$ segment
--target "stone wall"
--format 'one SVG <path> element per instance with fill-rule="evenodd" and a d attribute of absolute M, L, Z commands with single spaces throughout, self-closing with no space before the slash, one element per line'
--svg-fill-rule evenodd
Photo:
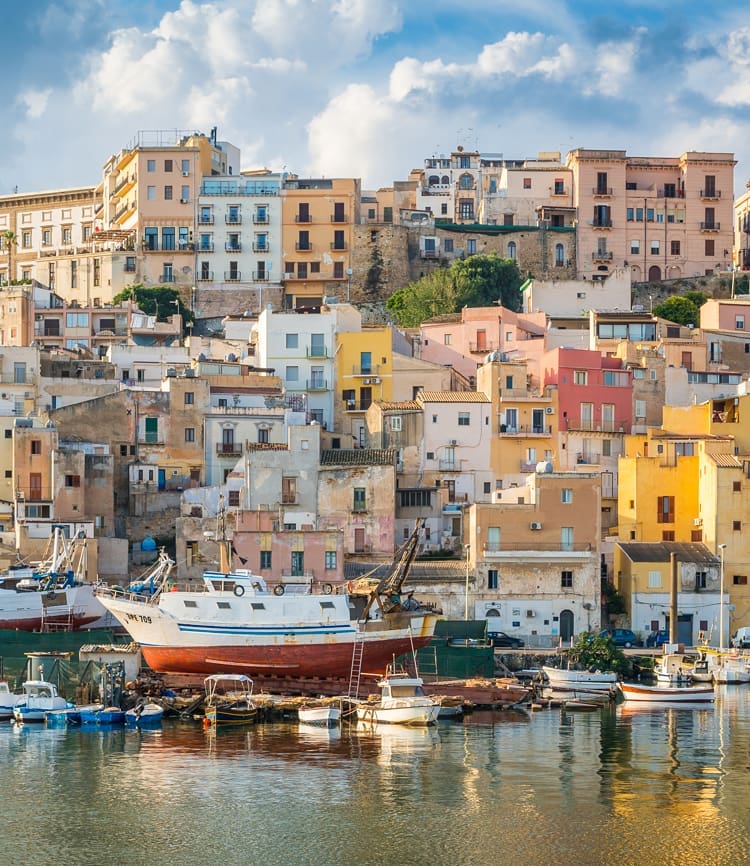
<path fill-rule="evenodd" d="M 218 288 L 197 284 L 193 301 L 196 318 L 204 319 L 215 317 L 221 318 L 227 315 L 243 315 L 247 310 L 257 315 L 260 309 L 271 303 L 274 309 L 280 309 L 283 301 L 284 291 L 280 285 L 268 285 L 259 283 L 246 286 L 225 285 Z M 188 303 L 190 299 L 183 299 Z"/>

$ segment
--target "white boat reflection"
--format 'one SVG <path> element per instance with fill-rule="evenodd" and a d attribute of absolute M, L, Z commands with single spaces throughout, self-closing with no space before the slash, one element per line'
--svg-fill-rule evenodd
<path fill-rule="evenodd" d="M 440 742 L 438 728 L 430 726 L 413 727 L 387 724 L 373 723 L 358 721 L 355 728 L 358 735 L 365 736 L 377 736 L 384 742 L 390 743 L 395 747 L 403 747 L 405 751 L 411 747 L 430 747 Z"/>
<path fill-rule="evenodd" d="M 299 723 L 297 728 L 300 741 L 307 744 L 314 745 L 318 745 L 330 743 L 341 739 L 341 729 L 337 726 L 324 726 L 312 724 Z"/>

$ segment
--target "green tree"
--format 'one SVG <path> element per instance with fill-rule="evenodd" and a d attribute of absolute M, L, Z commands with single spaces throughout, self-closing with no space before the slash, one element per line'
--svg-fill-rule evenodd
<path fill-rule="evenodd" d="M 687 297 L 683 296 L 673 296 L 655 307 L 653 311 L 656 316 L 683 325 L 693 324 L 697 326 L 699 322 L 699 308 L 694 301 Z"/>
<path fill-rule="evenodd" d="M 183 303 L 178 291 L 174 288 L 162 286 L 145 287 L 141 284 L 135 284 L 124 289 L 113 298 L 114 304 L 126 300 L 133 300 L 142 311 L 148 315 L 155 316 L 158 321 L 167 321 L 174 313 L 179 313 L 183 319 L 183 329 L 190 323 L 194 322 L 194 315 Z"/>
<path fill-rule="evenodd" d="M 417 327 L 424 321 L 437 315 L 452 313 L 457 311 L 457 290 L 449 269 L 441 268 L 430 273 L 416 282 L 410 284 L 394 293 L 386 302 L 387 309 L 393 313 L 398 323 L 405 327 Z"/>
<path fill-rule="evenodd" d="M 517 312 L 521 307 L 521 294 L 519 290 L 521 279 L 516 260 L 502 258 L 495 253 L 471 256 L 464 260 L 458 260 L 453 263 L 452 270 L 458 291 L 458 299 L 459 307 L 491 306 L 499 303 L 507 308 Z"/>
<path fill-rule="evenodd" d="M 620 649 L 616 647 L 611 636 L 607 635 L 602 636 L 588 632 L 579 635 L 575 643 L 570 649 L 566 650 L 565 654 L 570 661 L 585 669 L 594 668 L 600 670 L 610 670 L 618 672 L 622 672 L 628 669 L 629 663 Z"/>

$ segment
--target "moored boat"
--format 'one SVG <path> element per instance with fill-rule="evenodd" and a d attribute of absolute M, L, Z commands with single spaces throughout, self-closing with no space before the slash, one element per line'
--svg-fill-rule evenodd
<path fill-rule="evenodd" d="M 129 726 L 140 727 L 155 727 L 161 725 L 164 713 L 163 708 L 158 704 L 150 702 L 139 705 L 125 712 L 125 724 Z"/>
<path fill-rule="evenodd" d="M 334 703 L 326 702 L 327 703 L 310 704 L 306 704 L 299 707 L 298 712 L 299 723 L 307 725 L 316 725 L 326 727 L 334 727 L 340 723 L 342 713 L 341 706 Z"/>
<path fill-rule="evenodd" d="M 17 704 L 13 710 L 13 718 L 17 723 L 38 722 L 44 722 L 48 711 L 73 708 L 73 704 L 58 694 L 57 687 L 52 683 L 42 680 L 29 680 L 24 683 L 24 692 L 21 703 Z"/>
<path fill-rule="evenodd" d="M 436 723 L 440 712 L 440 702 L 426 696 L 424 692 L 422 679 L 389 665 L 385 675 L 377 684 L 381 692 L 379 701 L 361 703 L 357 708 L 357 720 L 369 724 L 392 724 L 412 726 L 428 726 Z"/>
<path fill-rule="evenodd" d="M 253 723 L 257 720 L 258 710 L 252 698 L 253 682 L 249 677 L 241 674 L 218 674 L 207 677 L 204 682 L 206 694 L 204 724 L 212 726 L 221 726 Z"/>
<path fill-rule="evenodd" d="M 390 660 L 429 643 L 438 617 L 436 610 L 421 605 L 409 595 L 402 599 L 400 592 L 416 550 L 419 531 L 415 530 L 388 575 L 374 586 L 359 593 L 356 587 L 337 593 L 329 583 L 312 592 L 309 586 L 287 588 L 283 583 L 271 588 L 263 577 L 245 569 L 231 570 L 228 543 L 221 541 L 221 570 L 205 572 L 200 590 L 164 592 L 167 577 L 174 563 L 162 551 L 158 578 L 152 582 L 155 591 L 146 593 L 100 588 L 97 596 L 141 646 L 145 662 L 156 672 L 217 674 L 233 670 L 253 677 L 320 678 L 349 678 L 356 646 L 363 670 L 383 670 Z"/>
<path fill-rule="evenodd" d="M 678 652 L 675 645 L 665 644 L 663 655 L 654 663 L 654 673 L 656 677 L 657 683 L 669 685 L 682 686 L 689 684 L 693 678 L 693 666 L 692 661 L 686 658 L 682 653 Z"/>
<path fill-rule="evenodd" d="M 600 671 L 580 670 L 542 666 L 542 670 L 548 681 L 550 688 L 556 691 L 592 692 L 597 691 L 608 692 L 615 688 L 617 681 L 617 674 L 611 671 L 604 672 Z"/>
<path fill-rule="evenodd" d="M 11 691 L 7 681 L 0 681 L 0 720 L 7 720 L 12 718 L 14 707 L 24 700 L 24 694 L 15 693 Z"/>
<path fill-rule="evenodd" d="M 617 683 L 625 701 L 630 702 L 659 703 L 682 703 L 686 704 L 707 703 L 714 701 L 714 691 L 713 686 L 702 685 L 698 686 L 674 686 L 662 685 L 652 686 L 637 684 Z"/>

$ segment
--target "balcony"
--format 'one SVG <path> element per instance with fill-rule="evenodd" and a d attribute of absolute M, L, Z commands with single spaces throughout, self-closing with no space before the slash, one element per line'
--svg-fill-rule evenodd
<path fill-rule="evenodd" d="M 306 358 L 317 358 L 324 359 L 329 357 L 326 346 L 307 346 L 306 349 Z"/>
<path fill-rule="evenodd" d="M 236 282 L 241 280 L 241 272 L 237 271 L 231 271 L 227 272 L 224 272 L 224 280 L 228 282 Z"/>
<path fill-rule="evenodd" d="M 214 225 L 214 215 L 208 215 L 202 214 L 204 215 L 199 215 L 198 220 L 198 225 Z"/>
<path fill-rule="evenodd" d="M 41 502 L 52 502 L 52 490 L 50 486 L 44 486 L 42 487 L 17 487 L 15 496 L 16 500 L 38 503 Z"/>
<path fill-rule="evenodd" d="M 312 218 L 310 214 L 296 214 L 295 217 L 295 223 L 312 223 Z"/>
<path fill-rule="evenodd" d="M 242 225 L 242 219 L 240 215 L 225 215 L 225 224 L 230 225 Z"/>
<path fill-rule="evenodd" d="M 242 245 L 240 241 L 234 242 L 225 242 L 225 251 L 232 253 L 240 253 L 242 250 Z"/>
<path fill-rule="evenodd" d="M 460 462 L 453 460 L 439 460 L 439 471 L 455 472 L 460 471 Z"/>
<path fill-rule="evenodd" d="M 684 190 L 677 188 L 661 188 L 657 190 L 657 198 L 684 198 Z"/>
<path fill-rule="evenodd" d="M 270 246 L 267 242 L 265 243 L 253 242 L 252 249 L 255 252 L 266 253 L 270 253 Z"/>
<path fill-rule="evenodd" d="M 328 383 L 325 379 L 314 378 L 306 381 L 306 390 L 311 391 L 325 391 L 329 390 Z"/>
<path fill-rule="evenodd" d="M 126 262 L 123 267 L 123 270 L 127 273 L 135 273 L 136 271 L 136 266 L 134 262 L 130 263 Z"/>
<path fill-rule="evenodd" d="M 601 186 L 601 187 L 592 188 L 592 195 L 595 197 L 611 197 L 613 194 L 613 188 Z"/>
<path fill-rule="evenodd" d="M 253 223 L 256 225 L 267 225 L 271 222 L 268 216 L 263 217 L 256 215 L 253 216 Z"/>
<path fill-rule="evenodd" d="M 589 222 L 589 225 L 595 228 L 612 228 L 613 224 L 611 219 L 594 219 Z"/>
<path fill-rule="evenodd" d="M 312 243 L 308 242 L 295 242 L 295 250 L 299 252 L 313 252 L 313 247 Z"/>
<path fill-rule="evenodd" d="M 597 262 L 607 262 L 612 261 L 613 257 L 613 252 L 607 251 L 594 251 L 592 254 L 592 261 Z"/>
<path fill-rule="evenodd" d="M 346 243 L 336 242 L 330 242 L 330 249 L 333 251 L 345 251 L 349 248 Z"/>
<path fill-rule="evenodd" d="M 709 221 L 707 222 L 700 222 L 700 231 L 720 231 L 720 222 Z"/>
<path fill-rule="evenodd" d="M 352 376 L 379 376 L 379 365 L 370 365 L 368 366 L 352 366 Z"/>
<path fill-rule="evenodd" d="M 175 277 L 173 272 L 167 272 L 160 275 L 159 279 L 161 283 L 171 283 L 175 282 Z"/>
<path fill-rule="evenodd" d="M 497 344 L 493 342 L 481 341 L 479 342 L 469 342 L 469 349 L 470 353 L 483 354 L 497 350 Z"/>
<path fill-rule="evenodd" d="M 349 222 L 348 218 L 346 214 L 332 214 L 330 217 L 330 221 L 333 223 L 345 223 Z"/>
<path fill-rule="evenodd" d="M 700 199 L 713 200 L 720 200 L 722 195 L 721 191 L 714 189 L 701 189 L 699 195 Z"/>
<path fill-rule="evenodd" d="M 552 432 L 552 425 L 519 425 L 511 426 L 504 424 L 500 424 L 499 435 L 506 436 L 549 436 Z"/>
<path fill-rule="evenodd" d="M 214 272 L 210 270 L 203 270 L 196 272 L 196 281 L 213 281 L 214 277 Z"/>
<path fill-rule="evenodd" d="M 420 257 L 423 259 L 432 259 L 436 260 L 441 256 L 437 250 L 428 250 L 424 249 L 420 251 Z"/>
<path fill-rule="evenodd" d="M 569 194 L 569 190 L 564 187 L 555 187 L 551 193 L 552 196 L 566 196 Z"/>
<path fill-rule="evenodd" d="M 263 270 L 257 271 L 252 271 L 252 281 L 259 282 L 268 281 L 269 275 L 267 271 Z"/>
<path fill-rule="evenodd" d="M 354 400 L 346 400 L 344 409 L 348 412 L 357 412 L 366 411 L 372 403 L 372 400 L 362 400 L 358 401 Z"/>
<path fill-rule="evenodd" d="M 588 418 L 580 419 L 575 419 L 567 418 L 567 431 L 595 432 L 620 433 L 630 432 L 631 421 L 627 419 L 607 420 L 596 420 Z"/>
<path fill-rule="evenodd" d="M 601 465 L 602 458 L 602 454 L 580 453 L 576 457 L 576 465 Z"/>
<path fill-rule="evenodd" d="M 502 541 L 498 544 L 483 543 L 482 549 L 483 555 L 488 557 L 522 553 L 526 555 L 533 554 L 537 552 L 546 553 L 589 553 L 592 549 L 589 542 L 573 543 L 551 542 L 539 542 L 531 539 L 527 542 L 508 542 Z"/>
<path fill-rule="evenodd" d="M 216 448 L 216 452 L 218 456 L 238 458 L 242 456 L 242 443 L 228 442 L 226 443 L 217 443 Z"/>
<path fill-rule="evenodd" d="M 214 252 L 215 247 L 213 242 L 201 242 L 196 249 L 200 253 L 210 253 Z"/>

